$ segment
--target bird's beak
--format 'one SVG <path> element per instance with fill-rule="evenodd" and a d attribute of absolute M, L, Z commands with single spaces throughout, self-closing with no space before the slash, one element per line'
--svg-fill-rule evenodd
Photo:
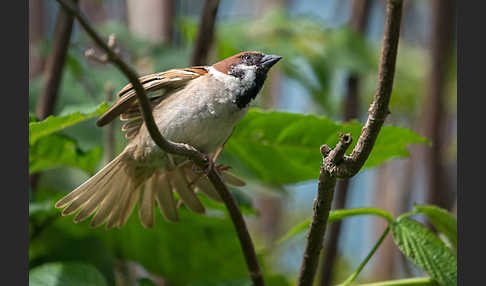
<path fill-rule="evenodd" d="M 273 55 L 265 55 L 261 60 L 261 62 L 260 63 L 263 68 L 268 69 L 269 69 L 281 59 L 283 58 L 281 56 Z"/>

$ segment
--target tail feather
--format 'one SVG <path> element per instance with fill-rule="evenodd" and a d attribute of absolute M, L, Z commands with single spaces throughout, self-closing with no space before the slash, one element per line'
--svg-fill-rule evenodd
<path fill-rule="evenodd" d="M 169 182 L 166 178 L 167 174 L 158 172 L 156 174 L 156 180 L 153 181 L 153 184 L 157 184 L 158 189 L 155 193 L 155 198 L 162 214 L 168 221 L 174 222 L 178 220 L 178 215 L 176 203 L 173 195 L 173 191 L 172 187 Z M 155 185 L 151 187 L 155 189 Z"/>
<path fill-rule="evenodd" d="M 74 222 L 78 223 L 86 219 L 94 213 L 100 204 L 100 202 L 104 201 L 109 192 L 116 192 L 113 190 L 118 190 L 118 188 L 127 182 L 129 178 L 126 176 L 122 176 L 118 180 L 113 180 L 117 170 L 115 169 L 112 176 L 106 180 L 108 181 L 101 185 L 99 189 L 92 188 L 98 191 L 97 193 L 91 197 L 83 207 L 81 211 L 74 217 Z M 106 188 L 107 184 L 111 179 L 113 183 L 118 183 L 115 185 L 109 187 L 111 188 Z M 120 165 L 117 169 L 122 167 Z"/>
<path fill-rule="evenodd" d="M 121 193 L 119 203 L 116 204 L 108 220 L 107 219 L 106 229 L 110 229 L 114 227 L 119 225 L 119 222 L 123 214 L 125 202 L 129 199 L 132 190 L 128 189 Z M 120 187 L 123 188 L 128 188 L 130 184 L 128 178 L 125 178 L 125 180 L 122 180 L 121 183 Z"/>
<path fill-rule="evenodd" d="M 142 197 L 139 208 L 139 217 L 141 222 L 144 227 L 151 228 L 154 224 L 154 207 L 155 197 L 153 185 L 154 180 L 156 180 L 156 176 L 154 174 L 145 184 L 143 188 L 143 192 Z"/>
<path fill-rule="evenodd" d="M 179 168 L 168 172 L 167 178 L 172 187 L 179 195 L 183 203 L 191 210 L 197 213 L 204 213 L 205 209 L 197 196 L 194 191 L 190 188 L 189 183 L 183 172 L 184 171 Z"/>
<path fill-rule="evenodd" d="M 129 175 L 126 169 L 131 167 L 125 163 L 126 152 L 124 151 L 100 171 L 83 184 L 57 202 L 55 206 L 58 208 L 66 208 L 62 211 L 62 215 L 69 215 L 79 210 L 81 211 L 75 216 L 74 221 L 76 223 L 83 221 L 96 212 L 90 225 L 96 227 L 109 220 L 111 227 L 115 225 L 124 225 L 120 222 L 126 221 L 128 215 L 124 212 L 133 210 L 134 204 L 138 198 L 137 187 L 143 180 Z"/>
<path fill-rule="evenodd" d="M 115 181 L 112 188 L 99 205 L 100 205 L 96 213 L 91 222 L 91 227 L 96 227 L 102 225 L 108 218 L 112 213 L 116 211 L 116 207 L 124 193 L 131 191 L 126 184 L 122 184 L 118 183 L 125 180 L 122 179 Z M 129 178 L 128 176 L 124 176 L 124 178 Z"/>
<path fill-rule="evenodd" d="M 110 189 L 105 187 L 111 182 L 116 181 L 111 179 L 117 174 L 120 169 L 120 164 L 109 164 L 90 179 L 89 178 L 90 184 L 83 184 L 58 202 L 55 207 L 61 207 L 67 203 L 64 202 L 71 203 L 63 210 L 62 215 L 69 215 L 75 212 L 80 208 L 86 209 L 85 214 L 86 212 L 88 217 L 96 207 L 98 202 L 102 200 Z M 79 194 L 76 196 L 72 196 L 66 200 L 65 198 L 76 192 Z"/>
<path fill-rule="evenodd" d="M 58 201 L 55 205 L 56 208 L 62 208 L 67 205 L 79 196 L 84 193 L 92 189 L 91 187 L 96 184 L 103 180 L 105 176 L 109 174 L 113 169 L 113 167 L 117 166 L 124 156 L 124 151 L 122 153 L 105 166 L 105 167 L 96 174 L 89 179 L 73 191 L 68 194 Z M 96 190 L 92 190 L 91 193 L 92 193 Z"/>
<path fill-rule="evenodd" d="M 187 178 L 190 183 L 195 185 L 195 190 L 203 193 L 211 199 L 218 202 L 222 202 L 222 200 L 218 193 L 212 184 L 207 177 L 202 174 L 197 174 L 190 168 L 192 167 L 186 167 L 184 170 L 185 174 Z"/>
<path fill-rule="evenodd" d="M 128 193 L 128 197 L 125 202 L 124 206 L 121 210 L 120 218 L 118 220 L 118 225 L 116 225 L 120 228 L 126 223 L 134 208 L 138 199 L 139 199 L 140 195 L 141 187 L 133 185 L 132 190 Z"/>
<path fill-rule="evenodd" d="M 143 226 L 149 228 L 154 226 L 154 209 L 156 201 L 163 216 L 169 221 L 178 221 L 178 211 L 173 192 L 177 192 L 181 200 L 187 208 L 196 213 L 205 213 L 205 208 L 194 191 L 201 191 L 214 201 L 221 201 L 219 194 L 205 175 L 194 173 L 189 165 L 179 166 L 173 170 L 161 169 L 136 169 L 131 163 L 127 151 L 123 152 L 87 181 L 61 199 L 55 204 L 56 208 L 64 208 L 61 215 L 69 215 L 79 211 L 74 218 L 75 223 L 83 221 L 93 215 L 90 225 L 94 228 L 106 223 L 106 228 L 121 227 L 126 223 L 137 203 L 140 199 L 138 215 Z M 245 183 L 233 176 L 223 176 L 227 182 L 237 186 Z"/>

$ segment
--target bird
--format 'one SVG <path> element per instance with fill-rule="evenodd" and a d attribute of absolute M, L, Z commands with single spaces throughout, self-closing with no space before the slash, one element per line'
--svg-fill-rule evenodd
<path fill-rule="evenodd" d="M 90 227 L 98 227 L 104 224 L 106 229 L 124 226 L 138 202 L 138 213 L 141 224 L 148 229 L 154 226 L 154 212 L 157 204 L 165 220 L 172 222 L 178 221 L 178 208 L 182 203 L 191 211 L 201 214 L 205 213 L 205 209 L 195 192 L 201 192 L 213 201 L 221 201 L 219 194 L 205 175 L 205 171 L 197 168 L 188 159 L 178 155 L 168 154 L 158 147 L 151 138 L 143 119 L 134 87 L 129 82 L 118 94 L 118 99 L 108 110 L 97 119 L 96 125 L 102 127 L 119 117 L 124 123 L 122 129 L 128 141 L 123 151 L 93 176 L 58 201 L 54 207 L 62 209 L 62 216 L 77 213 L 73 220 L 77 223 L 85 220 L 92 216 Z M 283 57 L 275 55 L 268 55 L 258 51 L 245 51 L 222 60 L 210 66 L 199 66 L 173 69 L 140 77 L 139 80 L 149 97 L 155 122 L 162 136 L 170 141 L 187 144 L 208 155 L 213 164 L 223 149 L 225 144 L 230 137 L 236 125 L 248 111 L 251 101 L 255 99 L 266 79 L 268 71 Z M 218 170 L 222 176 L 224 182 L 238 187 L 246 184 L 241 179 L 227 172 L 229 168 L 225 166 L 219 166 Z M 174 199 L 174 192 L 179 196 L 179 202 Z"/>

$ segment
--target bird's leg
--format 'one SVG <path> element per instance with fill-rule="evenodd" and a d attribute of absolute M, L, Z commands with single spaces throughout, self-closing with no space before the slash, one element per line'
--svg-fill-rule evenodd
<path fill-rule="evenodd" d="M 217 170 L 220 174 L 223 172 L 231 169 L 231 167 L 230 166 L 220 165 L 216 165 L 216 161 L 222 152 L 224 148 L 225 145 L 231 136 L 234 131 L 234 127 L 231 134 L 222 145 L 222 146 L 218 148 L 212 157 L 208 154 L 208 165 L 204 171 L 204 172 L 199 168 L 197 168 L 193 163 L 193 165 L 192 169 L 194 173 L 198 173 L 199 175 L 189 184 L 191 185 L 195 184 L 203 175 L 208 175 L 210 171 L 213 167 L 216 167 L 216 172 Z"/>
<path fill-rule="evenodd" d="M 231 167 L 230 166 L 220 165 L 216 165 L 216 161 L 219 156 L 223 150 L 224 146 L 222 146 L 215 152 L 213 156 L 208 156 L 208 163 L 207 167 L 203 170 L 194 164 L 192 166 L 192 171 L 197 174 L 196 178 L 194 178 L 191 183 L 190 181 L 190 186 L 192 186 L 203 176 L 207 176 L 211 169 L 214 168 L 220 173 L 231 169 Z"/>

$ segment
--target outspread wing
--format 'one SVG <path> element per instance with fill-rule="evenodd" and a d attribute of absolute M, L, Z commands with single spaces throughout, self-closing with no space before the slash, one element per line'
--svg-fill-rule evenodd
<path fill-rule="evenodd" d="M 147 93 L 150 101 L 153 108 L 170 95 L 184 87 L 190 80 L 197 78 L 207 73 L 207 67 L 200 66 L 182 69 L 174 69 L 159 73 L 144 76 L 139 79 L 143 87 Z M 143 122 L 143 119 L 138 104 L 136 93 L 131 83 L 128 83 L 118 94 L 118 99 L 96 122 L 97 126 L 103 126 L 110 122 L 118 116 L 123 121 L 128 121 L 122 126 L 122 130 L 127 132 L 125 136 L 130 139 L 136 135 Z"/>

